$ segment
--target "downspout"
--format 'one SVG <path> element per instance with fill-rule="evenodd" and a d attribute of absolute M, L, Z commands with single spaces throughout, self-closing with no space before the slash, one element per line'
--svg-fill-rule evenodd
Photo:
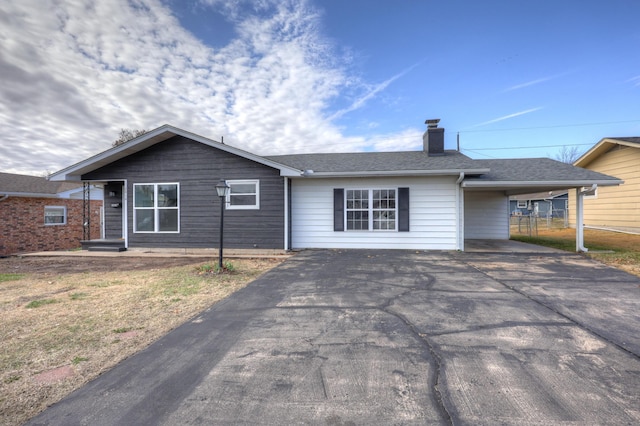
<path fill-rule="evenodd" d="M 584 207 L 584 194 L 593 191 L 597 188 L 597 184 L 593 184 L 589 190 L 583 191 L 580 188 L 576 188 L 576 252 L 588 252 L 588 249 L 584 245 L 584 221 L 583 217 Z"/>
<path fill-rule="evenodd" d="M 289 243 L 289 189 L 289 178 L 284 176 L 284 250 L 286 251 L 290 250 Z"/>
<path fill-rule="evenodd" d="M 0 202 L 5 200 L 10 197 L 8 196 L 10 195 L 6 194 L 1 197 L 0 198 Z"/>
<path fill-rule="evenodd" d="M 459 177 L 456 182 L 456 196 L 457 212 L 459 220 L 458 221 L 458 227 L 457 231 L 458 239 L 457 243 L 459 251 L 464 251 L 464 195 L 461 184 L 464 179 L 465 173 L 461 171 Z"/>

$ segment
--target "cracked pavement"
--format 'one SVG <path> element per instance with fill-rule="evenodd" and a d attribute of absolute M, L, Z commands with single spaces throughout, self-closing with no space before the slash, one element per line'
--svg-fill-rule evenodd
<path fill-rule="evenodd" d="M 126 360 L 31 421 L 31 425 L 200 424 L 318 424 L 331 425 L 518 424 L 640 424 L 640 279 L 577 255 L 431 252 L 368 250 L 319 250 L 300 252 L 261 278 L 172 332 L 142 352 Z"/>

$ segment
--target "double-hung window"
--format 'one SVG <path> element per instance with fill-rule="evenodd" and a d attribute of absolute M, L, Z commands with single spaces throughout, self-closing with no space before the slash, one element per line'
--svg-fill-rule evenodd
<path fill-rule="evenodd" d="M 67 211 L 65 206 L 45 206 L 44 211 L 44 221 L 45 225 L 66 225 Z"/>
<path fill-rule="evenodd" d="M 143 233 L 148 233 L 179 232 L 179 183 L 150 183 L 148 184 L 134 184 L 134 232 Z"/>
<path fill-rule="evenodd" d="M 347 189 L 345 192 L 345 221 L 347 230 L 396 230 L 397 205 L 396 201 L 397 197 L 396 189 Z"/>
<path fill-rule="evenodd" d="M 226 182 L 229 187 L 226 199 L 226 209 L 259 209 L 260 199 L 259 184 L 259 180 L 228 180 Z"/>

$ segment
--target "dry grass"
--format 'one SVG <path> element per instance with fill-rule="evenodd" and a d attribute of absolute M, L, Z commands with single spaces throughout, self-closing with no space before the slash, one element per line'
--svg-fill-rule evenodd
<path fill-rule="evenodd" d="M 611 266 L 624 270 L 640 277 L 640 235 L 589 229 L 584 229 L 584 236 L 585 246 L 590 250 L 586 255 Z M 572 228 L 550 229 L 538 228 L 537 237 L 528 238 L 518 235 L 512 226 L 512 238 L 536 244 L 549 245 L 571 251 L 575 250 L 576 230 Z"/>
<path fill-rule="evenodd" d="M 172 329 L 198 314 L 210 305 L 234 292 L 278 264 L 281 260 L 233 260 L 234 273 L 219 274 L 203 273 L 202 260 L 195 264 L 147 269 L 122 270 L 121 265 L 115 264 L 101 272 L 78 272 L 72 267 L 59 269 L 55 259 L 48 259 L 49 266 L 38 267 L 31 260 L 33 272 L 24 271 L 18 260 L 0 259 L 0 342 L 0 424 L 7 425 L 21 424 L 48 406 L 151 343 Z"/>

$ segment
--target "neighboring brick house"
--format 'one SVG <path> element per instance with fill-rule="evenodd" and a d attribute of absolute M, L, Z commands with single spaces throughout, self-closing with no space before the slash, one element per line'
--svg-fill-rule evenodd
<path fill-rule="evenodd" d="M 0 173 L 0 256 L 27 252 L 65 250 L 79 248 L 83 235 L 83 217 L 84 205 L 82 184 L 51 182 L 42 177 L 4 173 Z M 90 222 L 90 238 L 99 238 L 101 234 L 101 224 L 102 192 L 94 189 L 89 202 Z"/>

